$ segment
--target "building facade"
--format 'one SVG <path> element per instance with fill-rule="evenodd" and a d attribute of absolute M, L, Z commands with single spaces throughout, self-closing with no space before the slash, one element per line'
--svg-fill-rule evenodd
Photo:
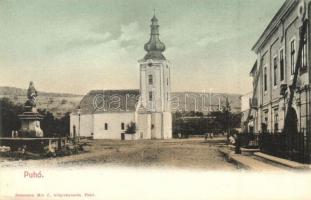
<path fill-rule="evenodd" d="M 159 27 L 157 18 L 154 15 L 151 21 L 151 32 L 149 41 L 145 44 L 144 48 L 147 52 L 143 59 L 139 60 L 140 72 L 140 90 L 107 90 L 91 91 L 84 97 L 80 103 L 79 109 L 74 111 L 70 117 L 70 131 L 72 136 L 93 136 L 94 139 L 168 139 L 172 138 L 172 118 L 170 101 L 171 97 L 170 72 L 170 62 L 166 59 L 162 53 L 165 49 L 165 45 L 159 40 Z M 134 123 L 135 129 L 135 133 L 128 133 L 129 126 L 133 126 Z"/>
<path fill-rule="evenodd" d="M 310 71 L 309 67 L 310 63 L 310 25 L 311 5 L 309 0 L 286 0 L 282 6 L 269 24 L 252 49 L 257 55 L 257 60 L 251 71 L 251 75 L 253 78 L 253 94 L 251 100 L 251 104 L 252 111 L 249 118 L 254 119 L 254 128 L 256 132 L 263 132 L 278 133 L 283 131 L 285 124 L 285 119 L 288 114 L 290 120 L 286 123 L 291 123 L 291 127 L 295 127 L 300 132 L 310 133 Z M 297 61 L 301 64 L 298 71 L 297 82 L 294 77 Z M 307 28 L 301 39 L 300 32 L 305 21 Z M 293 85 L 292 106 L 288 110 L 288 104 L 291 98 L 291 88 Z M 299 47 L 301 51 L 300 57 L 298 57 Z"/>

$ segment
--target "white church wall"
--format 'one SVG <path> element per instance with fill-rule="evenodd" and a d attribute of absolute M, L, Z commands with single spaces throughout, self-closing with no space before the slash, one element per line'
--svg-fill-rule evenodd
<path fill-rule="evenodd" d="M 70 117 L 70 135 L 72 138 L 73 134 L 74 125 L 75 127 L 76 131 L 76 135 L 77 137 L 80 133 L 80 136 L 90 137 L 92 135 L 93 131 L 93 115 L 91 114 L 86 114 L 80 115 L 80 123 L 79 120 L 79 116 L 75 114 L 71 114 Z M 79 128 L 80 126 L 80 130 L 79 132 Z"/>
<path fill-rule="evenodd" d="M 135 113 L 133 112 L 116 112 L 114 113 L 104 113 L 94 114 L 94 139 L 116 139 L 120 140 L 121 138 L 121 133 L 124 133 L 128 124 L 131 122 L 134 122 L 135 118 Z M 121 124 L 124 123 L 124 130 L 122 130 Z M 107 128 L 106 130 L 105 124 L 107 124 Z"/>
<path fill-rule="evenodd" d="M 137 116 L 137 127 L 136 138 L 139 139 L 151 139 L 151 114 L 147 113 L 139 113 Z"/>
<path fill-rule="evenodd" d="M 164 139 L 171 139 L 172 137 L 172 114 L 169 112 L 164 112 L 163 115 L 163 123 Z"/>
<path fill-rule="evenodd" d="M 163 139 L 162 134 L 162 124 L 163 126 L 162 121 L 162 113 L 152 113 L 152 128 L 151 133 L 152 131 L 152 137 L 150 138 L 155 139 Z"/>

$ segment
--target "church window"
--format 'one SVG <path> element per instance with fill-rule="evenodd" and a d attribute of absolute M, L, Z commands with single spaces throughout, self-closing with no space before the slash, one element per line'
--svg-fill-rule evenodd
<path fill-rule="evenodd" d="M 109 124 L 105 123 L 105 130 L 108 130 L 108 125 Z"/>
<path fill-rule="evenodd" d="M 123 123 L 121 123 L 121 130 L 124 130 L 125 128 L 125 124 Z"/>
<path fill-rule="evenodd" d="M 150 85 L 154 84 L 153 83 L 153 76 L 151 75 L 148 76 L 149 84 Z"/>
<path fill-rule="evenodd" d="M 153 99 L 153 93 L 151 92 L 149 92 L 149 101 L 152 101 Z"/>

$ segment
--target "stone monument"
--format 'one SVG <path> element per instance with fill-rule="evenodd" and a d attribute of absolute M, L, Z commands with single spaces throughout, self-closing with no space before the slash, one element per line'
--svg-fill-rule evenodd
<path fill-rule="evenodd" d="M 19 119 L 21 120 L 21 127 L 19 136 L 24 137 L 43 137 L 43 132 L 41 128 L 40 127 L 40 122 L 43 118 L 43 116 L 38 113 L 36 107 L 36 99 L 38 95 L 38 93 L 35 88 L 33 82 L 31 81 L 29 85 L 29 87 L 27 91 L 27 99 L 28 99 L 24 105 L 24 110 L 23 114 L 19 115 Z"/>

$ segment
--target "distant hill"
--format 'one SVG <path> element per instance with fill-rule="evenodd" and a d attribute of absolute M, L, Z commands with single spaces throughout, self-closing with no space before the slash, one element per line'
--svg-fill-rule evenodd
<path fill-rule="evenodd" d="M 13 95 L 20 96 L 26 96 L 27 92 L 27 89 L 23 89 L 14 87 L 0 87 L 0 95 L 5 96 L 15 96 Z M 46 92 L 38 91 L 39 95 L 45 96 L 62 97 L 81 97 L 82 95 L 73 94 L 67 93 L 56 93 Z"/>
<path fill-rule="evenodd" d="M 56 117 L 62 117 L 66 112 L 70 112 L 79 105 L 79 103 L 83 96 L 81 95 L 62 93 L 54 93 L 44 92 L 38 91 L 37 106 L 38 109 L 44 109 L 48 110 L 53 113 Z M 12 87 L 0 87 L 0 98 L 4 97 L 8 98 L 12 101 L 17 104 L 23 104 L 25 103 L 27 99 L 26 94 L 27 96 L 27 89 L 24 89 Z"/>
<path fill-rule="evenodd" d="M 189 92 L 173 92 L 171 97 L 172 101 L 172 108 L 173 112 L 180 111 L 195 111 L 199 112 L 208 113 L 211 107 L 212 111 L 216 111 L 224 105 L 227 97 L 231 106 L 232 112 L 240 112 L 241 108 L 241 102 L 239 94 L 212 93 L 210 99 L 209 93 Z M 66 93 L 56 93 L 44 92 L 38 91 L 39 95 L 37 101 L 37 105 L 38 109 L 45 109 L 50 111 L 57 117 L 63 116 L 66 112 L 70 112 L 78 106 L 80 102 L 83 97 L 83 95 L 70 94 Z M 12 87 L 0 87 L 0 98 L 5 97 L 9 98 L 12 101 L 17 104 L 24 104 L 27 99 L 26 94 L 28 89 L 24 89 Z"/>

